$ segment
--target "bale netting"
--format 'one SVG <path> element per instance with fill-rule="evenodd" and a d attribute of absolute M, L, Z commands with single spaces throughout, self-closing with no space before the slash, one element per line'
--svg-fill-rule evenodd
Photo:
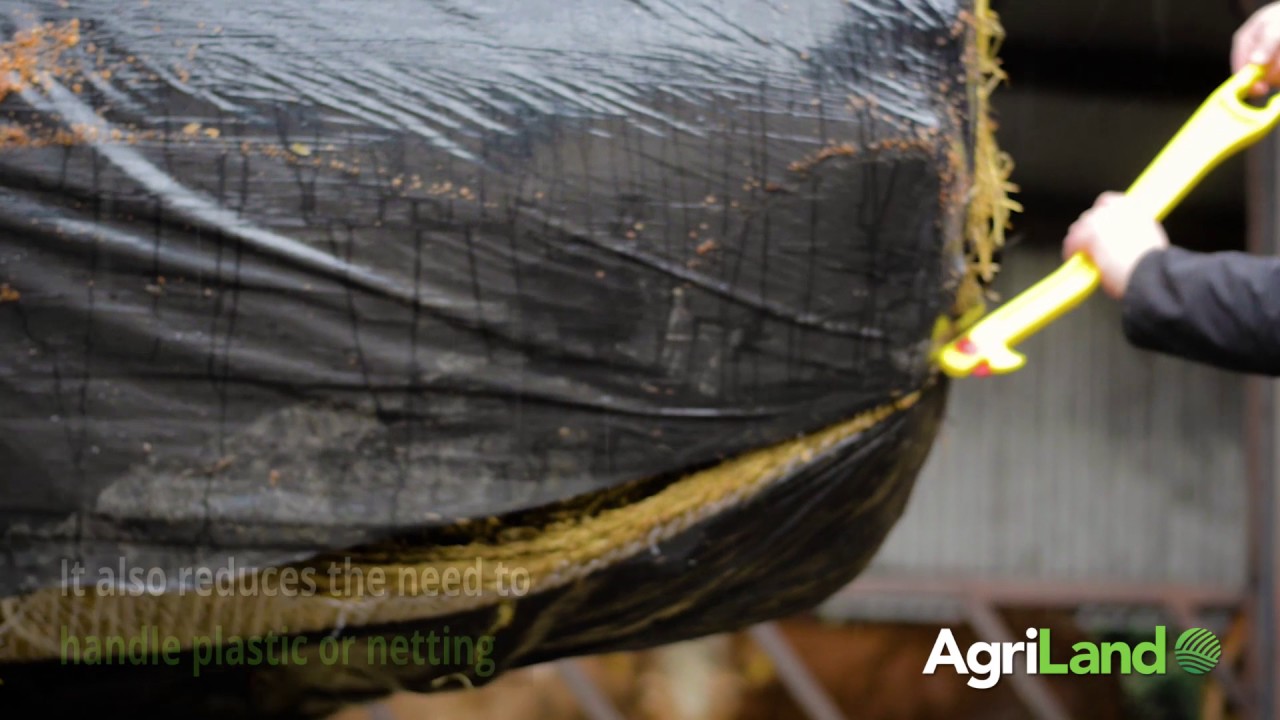
<path fill-rule="evenodd" d="M 817 0 L 669 3 L 643 0 L 303 1 L 246 4 L 43 0 L 10 4 L 0 26 L 0 294 L 0 702 L 9 711 L 60 703 L 197 717 L 313 717 L 402 688 L 421 692 L 482 684 L 507 669 L 571 655 L 639 648 L 733 629 L 811 607 L 857 575 L 900 515 L 941 420 L 947 388 L 930 359 L 939 318 L 957 317 L 981 298 L 1011 209 L 1008 158 L 996 149 L 987 101 L 998 80 L 999 25 L 982 0 Z"/>

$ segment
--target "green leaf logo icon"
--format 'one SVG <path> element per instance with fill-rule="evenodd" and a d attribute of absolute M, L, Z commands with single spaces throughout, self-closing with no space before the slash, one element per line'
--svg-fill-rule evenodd
<path fill-rule="evenodd" d="M 1221 655 L 1221 646 L 1217 637 L 1209 630 L 1202 628 L 1191 628 L 1182 633 L 1178 638 L 1175 645 L 1175 658 L 1179 666 L 1188 673 L 1195 675 L 1202 675 L 1211 671 L 1217 664 Z"/>

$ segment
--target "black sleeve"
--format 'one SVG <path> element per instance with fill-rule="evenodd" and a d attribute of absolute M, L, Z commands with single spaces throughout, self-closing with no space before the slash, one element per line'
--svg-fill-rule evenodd
<path fill-rule="evenodd" d="M 1130 342 L 1136 346 L 1235 371 L 1267 375 L 1280 375 L 1280 257 L 1256 256 L 1237 252 L 1197 253 L 1178 248 L 1146 253 L 1133 271 L 1122 302 L 1123 331 Z"/>

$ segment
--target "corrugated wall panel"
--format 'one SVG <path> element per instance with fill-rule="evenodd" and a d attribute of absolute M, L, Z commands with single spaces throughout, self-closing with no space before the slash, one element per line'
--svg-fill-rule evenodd
<path fill-rule="evenodd" d="M 1022 346 L 1030 358 L 1026 369 L 1008 376 L 955 382 L 947 421 L 905 514 L 875 561 L 872 572 L 902 576 L 963 574 L 1020 579 L 1153 581 L 1238 586 L 1244 583 L 1245 557 L 1242 377 L 1133 349 L 1121 335 L 1118 305 L 1100 294 Z M 1021 248 L 1010 256 L 1000 288 L 1023 288 L 1059 265 L 1056 248 Z"/>

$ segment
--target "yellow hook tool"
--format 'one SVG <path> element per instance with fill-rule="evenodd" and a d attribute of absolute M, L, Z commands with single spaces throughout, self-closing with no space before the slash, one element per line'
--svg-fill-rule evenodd
<path fill-rule="evenodd" d="M 1157 220 L 1161 220 L 1201 179 L 1222 161 L 1262 137 L 1280 120 L 1280 95 L 1273 96 L 1265 106 L 1257 107 L 1244 102 L 1250 87 L 1264 76 L 1265 68 L 1250 64 L 1216 89 L 1126 192 Z M 1084 300 L 1098 285 L 1101 277 L 1089 257 L 1078 252 L 1056 271 L 975 324 L 967 333 L 942 347 L 937 359 L 943 371 L 953 377 L 1011 373 L 1024 365 L 1026 357 L 1011 348 Z"/>

